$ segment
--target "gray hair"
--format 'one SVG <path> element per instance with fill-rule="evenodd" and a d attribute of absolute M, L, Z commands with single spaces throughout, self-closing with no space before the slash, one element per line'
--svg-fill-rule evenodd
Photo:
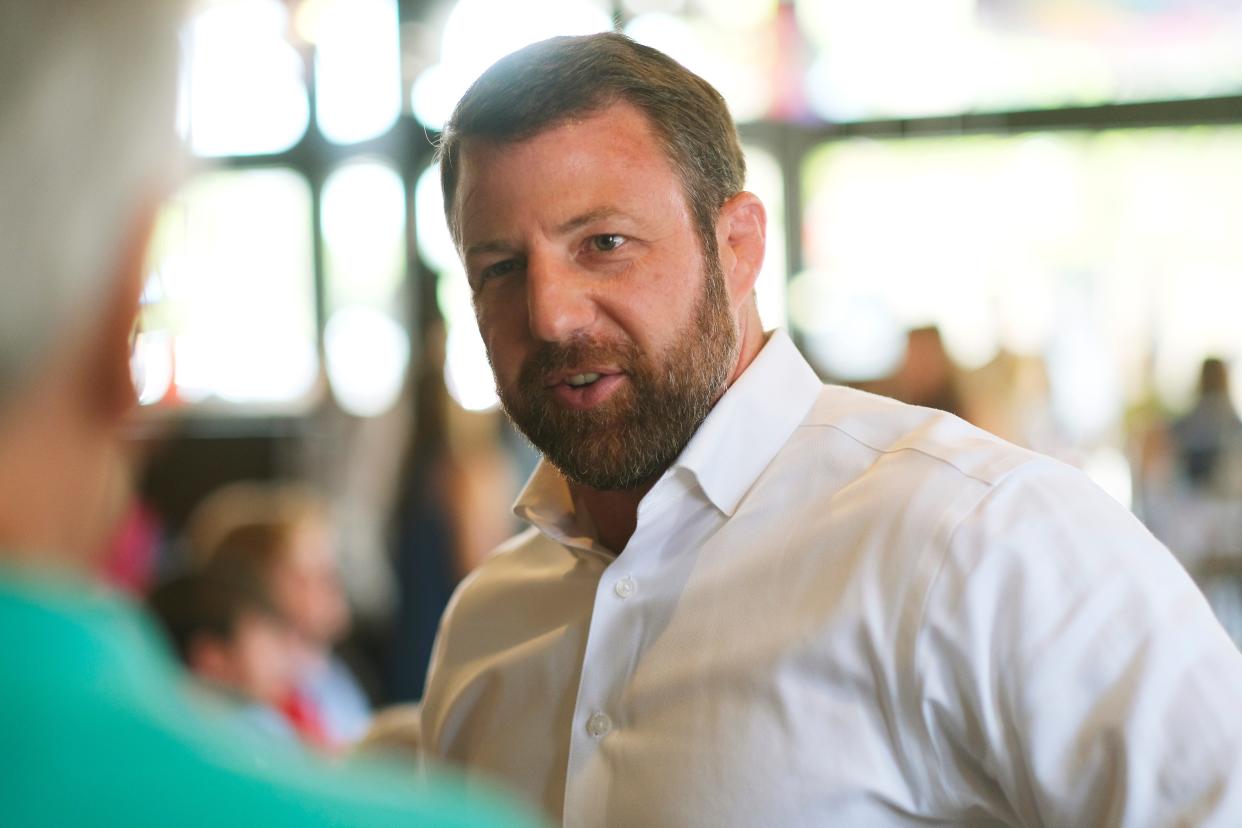
<path fill-rule="evenodd" d="M 128 234 L 136 230 L 137 215 L 170 185 L 181 155 L 174 128 L 178 60 L 177 33 L 185 5 L 173 0 L 3 0 L 0 7 L 0 410 L 32 376 L 54 344 L 89 322 L 108 294 Z"/>

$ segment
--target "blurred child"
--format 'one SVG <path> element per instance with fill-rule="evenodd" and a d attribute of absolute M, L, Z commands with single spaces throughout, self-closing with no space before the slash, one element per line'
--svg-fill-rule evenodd
<path fill-rule="evenodd" d="M 292 740 L 295 733 L 276 709 L 294 688 L 297 677 L 297 644 L 289 627 L 262 594 L 248 582 L 219 573 L 207 572 L 182 575 L 154 589 L 148 603 L 167 633 L 180 659 L 214 700 L 234 710 L 242 721 L 264 733 Z"/>
<path fill-rule="evenodd" d="M 217 492 L 200 507 L 191 525 L 192 554 L 205 566 L 244 574 L 259 584 L 279 613 L 287 620 L 301 647 L 296 685 L 279 706 L 302 737 L 319 746 L 335 750 L 364 736 L 370 721 L 370 704 L 349 668 L 331 650 L 350 630 L 350 613 L 340 580 L 326 507 L 316 496 L 295 487 L 239 484 Z"/>

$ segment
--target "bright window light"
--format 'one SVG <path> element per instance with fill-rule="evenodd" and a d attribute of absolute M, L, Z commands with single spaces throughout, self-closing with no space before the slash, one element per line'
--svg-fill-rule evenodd
<path fill-rule="evenodd" d="M 1084 105 L 1112 102 L 1190 98 L 1236 93 L 1242 86 L 1242 53 L 1237 48 L 1242 27 L 1236 4 L 1183 1 L 1155 3 L 1105 1 L 1053 4 L 1032 0 L 1002 3 L 958 0 L 794 0 L 796 18 L 804 34 L 820 52 L 805 80 L 810 104 L 823 119 L 841 120 Z"/>
<path fill-rule="evenodd" d="M 975 0 L 941 0 L 930 4 L 921 0 L 841 0 L 829 3 L 813 0 L 797 3 L 798 19 L 809 36 L 824 46 L 807 77 L 809 103 L 825 121 L 894 115 L 918 115 L 968 110 L 984 74 L 978 66 Z"/>
<path fill-rule="evenodd" d="M 317 118 L 320 129 L 329 140 L 342 144 L 362 141 L 386 132 L 399 116 L 402 93 L 397 9 L 395 0 L 332 0 L 321 4 L 315 23 Z"/>
<path fill-rule="evenodd" d="M 1000 340 L 1005 349 L 1015 354 L 1032 356 L 1041 354 L 1052 337 L 1056 321 L 1057 301 L 1055 280 L 1045 271 L 1033 266 L 1028 267 L 1019 263 L 1000 277 L 994 285 Z"/>
<path fill-rule="evenodd" d="M 428 67 L 419 74 L 411 89 L 411 106 L 415 118 L 427 128 L 438 131 L 444 128 L 457 102 L 468 88 L 470 81 L 466 80 L 464 74 L 454 72 L 443 63 L 437 63 Z"/>
<path fill-rule="evenodd" d="M 953 292 L 961 301 L 942 305 L 940 312 L 933 322 L 940 331 L 945 349 L 952 361 L 960 368 L 968 370 L 978 369 L 992 361 L 1001 352 L 997 324 L 985 289 L 967 287 Z"/>
<path fill-rule="evenodd" d="M 1046 356 L 1050 381 L 1053 412 L 1058 422 L 1073 441 L 1079 444 L 1088 444 L 1108 440 L 1119 425 L 1124 406 L 1114 365 L 1114 358 L 1090 317 L 1090 308 L 1085 297 L 1079 296 L 1068 300 L 1062 309 L 1057 332 Z"/>
<path fill-rule="evenodd" d="M 195 17 L 187 27 L 187 77 L 181 88 L 185 99 L 181 102 L 182 126 L 187 129 L 190 146 L 195 153 L 206 156 L 245 155 L 282 152 L 296 143 L 306 131 L 309 109 L 301 56 L 285 39 L 288 23 L 286 5 L 276 0 L 218 0 Z"/>
<path fill-rule="evenodd" d="M 343 410 L 356 416 L 376 416 L 389 410 L 400 395 L 405 379 L 409 358 L 409 341 L 407 332 L 396 320 L 381 311 L 362 306 L 354 306 L 337 311 L 330 317 L 325 330 L 324 344 L 327 372 L 334 396 Z"/>
<path fill-rule="evenodd" d="M 772 109 L 774 97 L 773 65 L 779 48 L 772 29 L 734 29 L 721 27 L 705 20 L 655 12 L 634 17 L 625 27 L 625 33 L 635 40 L 665 53 L 713 85 L 723 96 L 735 121 L 748 122 L 760 119 Z"/>
<path fill-rule="evenodd" d="M 163 295 L 160 311 L 173 342 L 175 394 L 186 402 L 211 401 L 292 411 L 304 409 L 319 375 L 311 251 L 310 188 L 300 175 L 284 169 L 209 172 L 193 179 L 163 211 L 154 238 L 153 259 Z"/>
<path fill-rule="evenodd" d="M 445 382 L 450 395 L 466 410 L 479 411 L 493 409 L 499 404 L 492 372 L 473 312 L 471 293 L 464 271 L 459 267 L 441 273 L 437 286 L 438 303 L 446 324 Z"/>
<path fill-rule="evenodd" d="M 780 165 L 775 156 L 766 150 L 753 146 L 743 146 L 747 167 L 747 188 L 758 196 L 763 203 L 767 214 L 766 251 L 762 269 L 756 284 L 756 297 L 761 320 L 766 329 L 788 326 L 787 301 L 787 263 L 783 176 Z"/>
<path fill-rule="evenodd" d="M 635 17 L 625 26 L 625 33 L 636 41 L 664 52 L 692 71 L 703 75 L 710 61 L 698 31 L 689 19 L 681 15 L 654 12 Z"/>
<path fill-rule="evenodd" d="M 420 175 L 415 190 L 415 204 L 419 251 L 429 266 L 438 272 L 437 301 L 446 327 L 445 382 L 450 395 L 466 410 L 481 411 L 496 408 L 498 402 L 492 373 L 474 315 L 471 291 L 444 217 L 442 193 L 439 182 L 439 166 L 433 164 Z"/>
<path fill-rule="evenodd" d="M 838 144 L 811 158 L 803 184 L 808 195 L 806 245 L 807 264 L 828 270 L 838 284 L 882 296 L 903 327 L 937 324 L 951 356 L 962 368 L 978 368 L 995 357 L 1002 346 L 1019 354 L 1040 353 L 1050 340 L 1055 279 L 1063 259 L 1077 255 L 1079 196 L 1076 142 L 1033 149 L 1030 139 L 963 139 L 901 142 L 854 141 Z"/>
<path fill-rule="evenodd" d="M 681 12 L 686 5 L 686 0 L 622 0 L 622 6 L 625 11 L 634 16 L 656 12 L 674 14 Z"/>
<path fill-rule="evenodd" d="M 404 184 L 398 172 L 388 163 L 366 159 L 347 162 L 330 175 L 323 188 L 321 220 L 326 249 L 326 275 L 329 316 L 324 339 L 327 374 L 335 398 L 344 410 L 358 416 L 376 416 L 388 410 L 398 397 L 404 384 L 409 357 L 408 335 L 400 322 L 405 319 L 404 287 L 406 271 L 406 209 Z"/>
<path fill-rule="evenodd" d="M 812 270 L 797 275 L 790 283 L 789 309 L 791 322 L 803 335 L 808 355 L 816 366 L 836 380 L 845 381 L 871 380 L 889 375 L 900 365 L 905 350 L 905 331 L 882 296 L 835 283 L 828 272 Z"/>
<path fill-rule="evenodd" d="M 399 293 L 404 283 L 406 268 L 405 226 L 406 218 L 404 185 L 398 172 L 389 163 L 366 159 L 348 162 L 333 172 L 325 182 L 322 198 L 321 224 L 326 245 L 326 270 L 329 305 L 332 311 L 351 304 L 364 304 L 395 313 L 401 309 Z"/>
<path fill-rule="evenodd" d="M 421 257 L 435 270 L 445 272 L 462 266 L 445 218 L 443 196 L 440 184 L 440 166 L 432 163 L 418 178 L 415 190 L 415 217 L 418 247 Z"/>
<path fill-rule="evenodd" d="M 170 318 L 168 298 L 158 264 L 151 262 L 141 297 L 137 334 L 130 359 L 131 375 L 140 405 L 146 406 L 175 401 L 169 398 L 174 386 L 174 353 L 176 341 L 169 327 Z"/>
<path fill-rule="evenodd" d="M 1100 446 L 1087 457 L 1083 465 L 1083 470 L 1101 488 L 1128 509 L 1132 507 L 1133 495 L 1132 471 L 1130 463 L 1123 452 L 1113 446 Z"/>
<path fill-rule="evenodd" d="M 719 26 L 741 29 L 750 29 L 770 23 L 775 18 L 779 4 L 777 0 L 699 0 L 699 6 L 706 17 Z"/>
<path fill-rule="evenodd" d="M 509 0 L 459 0 L 449 16 L 443 31 L 440 62 L 428 68 L 416 81 L 411 93 L 416 117 L 426 126 L 433 129 L 442 129 L 456 103 L 475 79 L 500 58 L 532 43 L 559 35 L 580 35 L 612 30 L 612 20 L 606 4 L 584 0 L 526 0 L 520 3 Z"/>
<path fill-rule="evenodd" d="M 159 403 L 166 398 L 173 385 L 173 353 L 174 341 L 167 331 L 147 332 L 140 332 L 134 344 L 134 352 L 131 362 L 139 404 L 144 406 Z"/>
<path fill-rule="evenodd" d="M 950 353 L 963 369 L 975 368 L 997 349 L 1046 361 L 1058 424 L 1077 441 L 1112 440 L 1126 407 L 1157 402 L 1174 411 L 1186 410 L 1192 402 L 1200 364 L 1206 356 L 1242 361 L 1242 330 L 1236 311 L 1242 304 L 1242 249 L 1235 240 L 1242 218 L 1242 130 L 1232 127 L 1080 133 L 838 142 L 813 153 L 804 171 L 806 261 L 832 290 L 790 295 L 791 321 L 815 332 L 831 307 L 801 308 L 799 302 L 834 303 L 843 295 L 873 295 L 902 327 L 938 323 Z"/>

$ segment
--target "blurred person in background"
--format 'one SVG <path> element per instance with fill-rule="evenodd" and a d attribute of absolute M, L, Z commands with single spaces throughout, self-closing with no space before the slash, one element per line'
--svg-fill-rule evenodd
<path fill-rule="evenodd" d="M 1192 488 L 1223 495 L 1236 495 L 1240 493 L 1232 477 L 1238 453 L 1242 451 L 1242 424 L 1231 400 L 1227 365 L 1220 358 L 1208 358 L 1202 363 L 1197 398 L 1191 411 L 1173 423 L 1171 430 L 1182 475 Z"/>
<path fill-rule="evenodd" d="M 350 630 L 350 610 L 342 587 L 327 506 L 311 492 L 293 485 L 238 483 L 212 493 L 196 510 L 190 521 L 191 557 L 209 570 L 228 572 L 256 584 L 292 629 L 300 650 L 296 683 L 278 705 L 296 729 L 312 743 L 333 751 L 364 736 L 370 720 L 370 703 L 347 664 L 332 651 Z"/>
<path fill-rule="evenodd" d="M 715 89 L 663 54 L 616 34 L 546 40 L 501 59 L 462 98 L 442 137 L 440 156 L 446 215 L 466 268 L 479 326 L 506 412 L 544 456 L 514 508 L 532 527 L 503 545 L 460 585 L 446 612 L 433 657 L 419 734 L 425 750 L 513 784 L 567 825 L 890 826 L 985 824 L 1078 826 L 1242 824 L 1242 660 L 1186 573 L 1128 511 L 1076 469 L 1006 443 L 949 414 L 822 383 L 783 331 L 763 332 L 753 289 L 764 254 L 765 208 L 744 186 L 744 160 L 728 110 Z"/>
<path fill-rule="evenodd" d="M 1077 457 L 1072 443 L 1054 414 L 1052 406 L 1050 378 L 1045 360 L 1041 355 L 1017 354 L 1002 349 L 991 361 L 981 367 L 960 373 L 962 417 L 973 424 L 1019 446 L 1080 466 L 1081 458 Z"/>
<path fill-rule="evenodd" d="M 1230 396 L 1228 366 L 1220 358 L 1207 358 L 1201 364 L 1198 395 L 1190 411 L 1170 423 L 1162 420 L 1148 423 L 1139 437 L 1140 459 L 1135 487 L 1136 504 L 1149 528 L 1176 553 L 1198 581 L 1231 637 L 1242 646 L 1242 425 Z"/>
<path fill-rule="evenodd" d="M 147 602 L 188 671 L 198 681 L 207 699 L 218 705 L 243 724 L 265 734 L 293 741 L 297 735 L 278 709 L 296 686 L 300 647 L 286 621 L 252 583 L 221 572 L 198 572 L 180 575 L 154 588 Z"/>
<path fill-rule="evenodd" d="M 173 184 L 180 149 L 173 130 L 182 6 L 167 0 L 5 0 L 0 6 L 0 380 L 0 715 L 5 771 L 0 781 L 0 821 L 8 828 L 43 826 L 371 825 L 529 825 L 503 807 L 467 797 L 459 786 L 443 781 L 435 787 L 413 785 L 408 768 L 332 768 L 292 750 L 267 749 L 226 719 L 204 713 L 187 698 L 180 670 L 149 620 L 126 600 L 92 583 L 93 570 L 129 496 L 130 467 L 122 436 L 136 400 L 129 370 L 130 345 L 144 274 L 144 251 L 159 201 Z"/>
<path fill-rule="evenodd" d="M 388 702 L 411 702 L 421 699 L 438 623 L 457 584 L 496 546 L 515 530 L 515 523 L 506 510 L 517 484 L 508 455 L 496 433 L 498 422 L 488 413 L 465 412 L 450 396 L 444 383 L 445 329 L 435 300 L 435 282 L 426 279 L 423 312 L 424 345 L 414 375 L 416 409 L 413 432 L 403 462 L 392 528 L 393 561 L 397 598 L 387 659 Z"/>
<path fill-rule="evenodd" d="M 937 409 L 961 416 L 965 413 L 959 386 L 959 371 L 944 345 L 939 328 L 935 326 L 925 326 L 908 330 L 905 352 L 902 363 L 894 377 L 886 383 L 891 387 L 874 389 L 907 403 Z"/>
<path fill-rule="evenodd" d="M 1137 461 L 1135 487 L 1136 506 L 1149 528 L 1177 554 L 1194 574 L 1202 576 L 1204 568 L 1218 569 L 1221 562 L 1235 561 L 1225 568 L 1237 570 L 1236 561 L 1242 560 L 1242 424 L 1230 399 L 1227 367 L 1221 359 L 1207 358 L 1201 365 L 1198 395 L 1190 411 L 1171 421 L 1163 412 L 1143 417 L 1135 431 Z"/>

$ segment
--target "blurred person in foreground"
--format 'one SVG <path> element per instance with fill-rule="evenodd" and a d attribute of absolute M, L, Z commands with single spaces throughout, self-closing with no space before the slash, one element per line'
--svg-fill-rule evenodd
<path fill-rule="evenodd" d="M 141 288 L 144 249 L 158 200 L 173 181 L 169 169 L 179 150 L 172 129 L 177 66 L 178 3 L 159 0 L 7 0 L 0 4 L 0 389 L 0 717 L 5 770 L 0 780 L 0 822 L 8 828 L 43 826 L 367 825 L 372 826 L 531 824 L 498 806 L 466 798 L 457 784 L 416 784 L 407 768 L 330 768 L 291 750 L 270 750 L 222 717 L 206 715 L 186 697 L 182 675 L 150 622 L 129 603 L 90 585 L 90 571 L 126 499 L 128 474 L 121 430 L 135 403 L 129 372 L 129 342 Z"/>
<path fill-rule="evenodd" d="M 327 506 L 310 491 L 288 484 L 236 483 L 214 492 L 197 508 L 190 522 L 191 557 L 209 571 L 226 572 L 255 585 L 289 624 L 299 654 L 294 684 L 277 704 L 301 735 L 314 745 L 335 751 L 363 737 L 372 718 L 369 701 L 347 665 L 332 650 L 346 635 L 351 624 L 350 609 L 342 587 Z"/>
<path fill-rule="evenodd" d="M 461 99 L 439 151 L 447 217 L 466 267 L 480 329 L 507 413 L 545 456 L 515 506 L 532 527 L 503 546 L 459 587 L 442 623 L 423 706 L 421 741 L 427 750 L 519 787 L 567 826 L 1240 825 L 1242 817 L 1242 659 L 1183 570 L 1124 508 L 1070 467 L 1000 441 L 953 416 L 822 383 L 782 331 L 762 331 L 752 290 L 764 254 L 765 208 L 744 186 L 744 164 L 735 130 L 719 93 L 667 57 L 615 34 L 543 41 L 499 61 Z"/>
<path fill-rule="evenodd" d="M 293 742 L 298 737 L 278 709 L 296 685 L 300 646 L 288 624 L 266 597 L 251 582 L 226 573 L 213 571 L 185 573 L 157 586 L 146 602 L 164 629 L 179 658 L 197 682 L 204 698 L 241 723 L 266 735 Z"/>

